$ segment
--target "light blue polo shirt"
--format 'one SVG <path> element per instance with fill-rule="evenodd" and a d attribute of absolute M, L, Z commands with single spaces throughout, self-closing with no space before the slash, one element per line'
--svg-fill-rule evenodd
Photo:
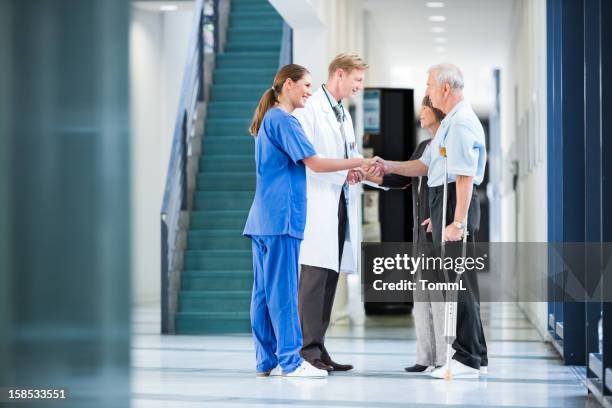
<path fill-rule="evenodd" d="M 474 177 L 473 181 L 476 186 L 482 182 L 484 176 L 486 161 L 485 135 L 482 125 L 468 102 L 462 100 L 450 111 L 442 121 L 434 139 L 428 146 L 419 160 L 428 167 L 428 187 L 442 186 L 444 182 L 444 159 L 440 153 L 440 148 L 446 146 L 448 165 L 448 182 L 454 182 L 457 175 Z"/>
<path fill-rule="evenodd" d="M 299 121 L 281 108 L 276 107 L 269 110 L 265 115 L 256 138 L 255 149 L 256 173 L 256 192 L 243 233 L 247 236 L 258 235 L 288 235 L 298 239 L 303 239 L 306 217 L 306 179 L 305 166 L 301 160 L 316 155 L 315 149 L 307 138 Z"/>

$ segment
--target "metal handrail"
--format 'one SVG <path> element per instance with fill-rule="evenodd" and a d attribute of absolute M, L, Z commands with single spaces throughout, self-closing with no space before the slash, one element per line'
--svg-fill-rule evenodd
<path fill-rule="evenodd" d="M 188 209 L 187 167 L 188 157 L 191 153 L 191 143 L 195 135 L 195 122 L 198 117 L 198 103 L 203 102 L 205 97 L 204 80 L 204 65 L 205 51 L 210 42 L 214 42 L 212 50 L 216 51 L 218 46 L 217 20 L 218 8 L 218 0 L 196 0 L 194 7 L 194 21 L 189 43 L 173 137 L 170 158 L 166 180 L 161 211 L 161 286 L 162 292 L 161 299 L 162 333 L 170 332 L 169 315 L 169 282 L 177 260 L 177 239 L 180 228 L 180 220 L 181 212 Z M 207 40 L 205 31 L 205 27 L 213 28 L 213 38 Z"/>

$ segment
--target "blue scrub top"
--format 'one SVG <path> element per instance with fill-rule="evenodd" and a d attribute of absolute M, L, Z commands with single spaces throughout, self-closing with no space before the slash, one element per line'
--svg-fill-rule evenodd
<path fill-rule="evenodd" d="M 247 236 L 258 235 L 288 235 L 302 240 L 306 218 L 306 177 L 305 166 L 300 160 L 316 155 L 314 148 L 306 136 L 301 125 L 297 119 L 280 108 L 276 107 L 269 110 L 265 115 L 256 138 L 255 150 L 256 170 L 256 188 L 255 197 L 249 213 L 243 234 Z"/>

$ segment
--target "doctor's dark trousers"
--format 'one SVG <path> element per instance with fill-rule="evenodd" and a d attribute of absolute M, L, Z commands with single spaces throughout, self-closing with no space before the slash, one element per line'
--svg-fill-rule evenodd
<path fill-rule="evenodd" d="M 461 278 L 467 290 L 458 292 L 457 305 L 457 322 L 456 339 L 452 346 L 455 351 L 453 359 L 473 368 L 477 369 L 481 366 L 488 366 L 487 349 L 480 314 L 480 307 L 477 279 L 475 271 L 463 273 Z M 429 201 L 434 245 L 439 246 L 441 242 L 443 199 L 443 186 L 429 187 Z M 480 221 L 480 202 L 476 191 L 474 187 L 470 201 L 467 226 L 468 230 L 468 239 L 466 257 L 473 253 Z M 456 204 L 456 192 L 455 183 L 448 183 L 447 218 L 443 225 L 448 225 L 454 221 L 454 215 Z M 447 254 L 460 254 L 461 241 L 457 242 L 446 243 Z M 450 281 L 455 281 L 455 273 L 450 273 Z"/>
<path fill-rule="evenodd" d="M 304 361 L 299 355 L 302 344 L 302 335 L 299 320 L 297 300 L 298 282 L 298 263 L 301 240 L 287 235 L 264 235 L 260 236 L 251 236 L 252 240 L 254 280 L 251 304 L 251 323 L 255 346 L 257 364 L 256 368 L 258 372 L 268 372 L 279 364 L 284 374 L 292 372 Z"/>
<path fill-rule="evenodd" d="M 339 275 L 335 270 L 302 264 L 299 285 L 299 312 L 303 336 L 303 344 L 301 352 L 302 357 L 311 363 L 318 359 L 326 362 L 332 360 L 324 344 L 325 334 L 330 322 L 331 313 L 336 291 Z M 340 196 L 338 210 L 338 237 L 339 253 L 338 266 L 340 266 L 345 242 L 348 221 L 347 208 L 343 190 Z"/>

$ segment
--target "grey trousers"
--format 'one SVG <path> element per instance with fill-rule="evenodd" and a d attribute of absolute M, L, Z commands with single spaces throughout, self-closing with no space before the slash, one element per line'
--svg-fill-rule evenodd
<path fill-rule="evenodd" d="M 424 291 L 417 289 L 414 294 L 414 302 L 413 313 L 417 338 L 416 357 L 415 363 L 422 366 L 440 366 L 446 364 L 446 344 L 444 336 L 445 310 L 444 298 L 434 299 L 438 293 L 434 292 Z"/>

